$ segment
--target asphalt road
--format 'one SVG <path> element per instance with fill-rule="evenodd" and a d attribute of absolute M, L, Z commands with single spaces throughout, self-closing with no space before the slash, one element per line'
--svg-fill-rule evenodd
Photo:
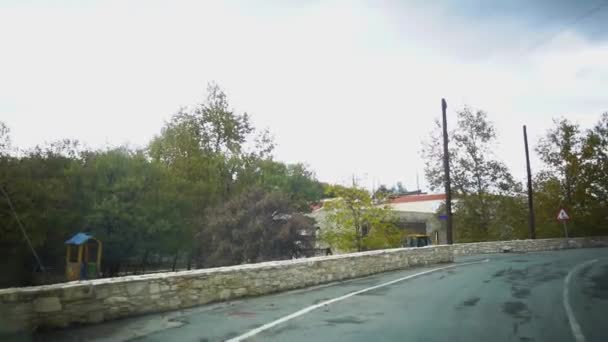
<path fill-rule="evenodd" d="M 388 273 L 365 278 L 268 296 L 205 306 L 192 309 L 128 319 L 93 326 L 34 335 L 22 338 L 43 341 L 81 341 L 88 340 L 115 341 L 134 339 L 141 341 L 283 341 L 552 341 L 608 341 L 608 248 L 598 248 L 535 253 L 490 255 L 462 258 L 455 263 Z"/>

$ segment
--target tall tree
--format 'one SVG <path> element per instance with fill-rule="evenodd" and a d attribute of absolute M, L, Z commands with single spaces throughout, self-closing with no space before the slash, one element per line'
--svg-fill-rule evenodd
<path fill-rule="evenodd" d="M 589 188 L 589 193 L 595 201 L 602 203 L 608 203 L 608 112 L 604 112 L 597 123 L 588 133 L 585 139 L 583 153 L 584 161 L 585 175 L 589 180 L 588 184 Z"/>
<path fill-rule="evenodd" d="M 585 162 L 584 166 L 585 172 L 587 190 L 586 194 L 590 198 L 586 201 L 586 205 L 590 219 L 589 226 L 592 227 L 588 233 L 594 235 L 604 235 L 608 233 L 608 201 L 608 112 L 604 112 L 595 126 L 589 132 L 585 140 L 584 158 Z"/>
<path fill-rule="evenodd" d="M 565 119 L 555 120 L 554 125 L 540 140 L 537 148 L 537 152 L 546 167 L 537 178 L 537 191 L 541 200 L 550 189 L 552 196 L 538 203 L 537 210 L 545 220 L 540 220 L 541 228 L 560 235 L 555 218 L 556 211 L 563 207 L 569 211 L 571 217 L 570 234 L 575 235 L 601 234 L 605 232 L 605 226 L 608 221 L 605 213 L 608 209 L 606 202 L 608 188 L 606 146 L 608 146 L 608 114 L 604 114 L 593 128 L 587 131 L 582 131 L 578 125 Z"/>
<path fill-rule="evenodd" d="M 486 112 L 465 107 L 464 109 L 457 112 L 457 120 L 456 127 L 450 130 L 449 135 L 451 141 L 449 154 L 452 171 L 452 185 L 456 193 L 462 195 L 480 195 L 493 192 L 502 193 L 512 191 L 514 184 L 513 179 L 505 165 L 495 157 L 494 150 L 496 143 L 496 132 L 492 123 L 488 119 Z M 432 189 L 441 189 L 444 185 L 442 140 L 441 133 L 441 124 L 436 120 L 435 129 L 431 132 L 430 139 L 423 144 L 422 154 L 425 159 L 425 174 Z"/>
<path fill-rule="evenodd" d="M 240 114 L 230 109 L 226 96 L 216 84 L 208 87 L 209 96 L 203 103 L 181 110 L 171 118 L 144 151 L 123 147 L 101 150 L 85 149 L 76 142 L 65 140 L 28 150 L 12 149 L 8 128 L 0 122 L 0 185 L 6 189 L 45 267 L 60 278 L 65 264 L 65 240 L 78 231 L 90 232 L 104 242 L 103 272 L 107 275 L 118 274 L 126 263 L 144 266 L 155 260 L 173 260 L 174 267 L 178 259 L 203 249 L 214 265 L 288 257 L 310 248 L 312 234 L 305 238 L 299 233 L 312 227 L 311 222 L 296 212 L 305 212 L 322 197 L 323 188 L 309 168 L 302 164 L 286 164 L 272 159 L 274 142 L 268 130 L 255 131 L 247 114 Z M 32 277 L 35 261 L 4 198 L 0 196 L 0 274 L 0 286 L 30 285 L 36 282 Z M 226 246 L 247 245 L 247 251 L 236 251 L 244 257 L 222 256 Z M 240 206 L 244 209 L 237 223 L 226 206 L 228 202 L 233 210 Z M 271 208 L 282 214 L 269 221 L 267 213 Z"/>
<path fill-rule="evenodd" d="M 336 197 L 332 200 L 325 202 L 323 207 L 325 215 L 323 224 L 324 228 L 321 232 L 321 239 L 333 248 L 342 251 L 359 251 L 371 249 L 398 247 L 401 241 L 402 234 L 395 225 L 396 217 L 389 206 L 375 206 L 369 193 L 365 190 L 354 185 L 351 189 L 339 186 L 334 189 Z"/>
<path fill-rule="evenodd" d="M 574 205 L 577 189 L 583 179 L 581 172 L 584 142 L 579 125 L 572 123 L 566 119 L 562 119 L 558 121 L 554 120 L 555 126 L 547 131 L 546 135 L 539 141 L 536 151 L 547 168 L 543 173 L 541 177 L 557 177 L 562 184 L 564 202 L 570 206 Z"/>
<path fill-rule="evenodd" d="M 81 226 L 82 218 L 81 203 L 71 196 L 70 184 L 65 176 L 67 170 L 77 166 L 72 151 L 74 144 L 67 142 L 58 142 L 46 147 L 39 147 L 19 153 L 21 157 L 0 156 L 0 184 L 5 190 L 33 246 L 42 261 L 44 268 L 54 272 L 62 270 L 64 260 L 63 256 L 64 250 L 63 242 L 70 229 Z M 32 271 L 38 269 L 37 263 L 9 206 L 8 200 L 0 195 L 0 268 L 5 275 L 0 282 L 0 286 L 5 281 L 17 285 L 32 284 Z"/>
<path fill-rule="evenodd" d="M 153 159 L 171 166 L 180 176 L 192 181 L 201 182 L 200 186 L 205 189 L 206 197 L 210 199 L 210 203 L 204 203 L 204 207 L 215 204 L 217 200 L 227 198 L 240 167 L 245 142 L 253 131 L 247 114 L 237 114 L 230 110 L 225 93 L 216 84 L 210 84 L 208 88 L 208 96 L 207 100 L 191 109 L 181 109 L 164 127 L 160 136 L 156 137 L 149 145 L 149 154 Z"/>
<path fill-rule="evenodd" d="M 457 200 L 455 207 L 455 222 L 457 239 L 466 240 L 481 240 L 491 238 L 492 225 L 498 212 L 494 206 L 498 203 L 493 196 L 517 196 L 521 191 L 521 185 L 514 180 L 504 163 L 498 160 L 493 153 L 496 142 L 496 131 L 486 112 L 467 107 L 457 112 L 456 127 L 450 130 L 449 135 L 451 139 L 449 153 L 451 169 L 452 186 Z M 423 145 L 422 154 L 425 159 L 425 174 L 432 190 L 441 189 L 444 185 L 443 157 L 441 124 L 436 120 L 434 129 L 431 133 L 430 137 Z"/>

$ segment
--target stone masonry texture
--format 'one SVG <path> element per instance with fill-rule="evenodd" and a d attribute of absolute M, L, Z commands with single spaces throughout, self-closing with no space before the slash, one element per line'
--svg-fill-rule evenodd
<path fill-rule="evenodd" d="M 432 246 L 420 248 L 403 248 L 291 260 L 206 269 L 80 281 L 33 287 L 0 289 L 0 335 L 43 328 L 64 328 L 74 324 L 92 324 L 118 318 L 190 307 L 248 296 L 256 296 L 326 283 L 411 267 L 452 262 L 455 256 L 487 253 L 520 252 L 608 246 L 608 237 L 587 238 L 522 240 Z"/>

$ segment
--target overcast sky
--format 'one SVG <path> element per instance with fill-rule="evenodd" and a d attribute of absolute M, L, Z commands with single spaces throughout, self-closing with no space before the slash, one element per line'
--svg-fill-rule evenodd
<path fill-rule="evenodd" d="M 202 101 L 207 82 L 216 81 L 227 93 L 233 108 L 250 113 L 257 128 L 267 127 L 275 134 L 277 160 L 308 163 L 321 181 L 347 182 L 355 173 L 365 185 L 402 181 L 408 189 L 415 189 L 417 172 L 424 189 L 423 162 L 419 154 L 421 143 L 440 114 L 440 98 L 447 98 L 449 119 L 454 124 L 454 111 L 466 105 L 486 110 L 500 133 L 497 155 L 508 164 L 515 176 L 522 179 L 525 172 L 521 126 L 527 123 L 532 145 L 551 124 L 551 118 L 564 116 L 589 128 L 608 107 L 608 6 L 603 6 L 604 0 L 490 1 L 278 1 L 52 1 L 0 0 L 0 117 L 11 129 L 13 142 L 23 148 L 63 138 L 77 139 L 92 147 L 125 144 L 144 146 L 180 106 Z"/>

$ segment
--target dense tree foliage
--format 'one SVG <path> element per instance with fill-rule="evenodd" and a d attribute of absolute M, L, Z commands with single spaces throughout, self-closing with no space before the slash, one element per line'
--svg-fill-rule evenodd
<path fill-rule="evenodd" d="M 325 202 L 324 207 L 325 214 L 324 221 L 326 227 L 321 233 L 320 238 L 330 246 L 340 251 L 358 251 L 382 248 L 398 247 L 401 241 L 402 234 L 395 225 L 396 217 L 389 207 L 375 205 L 368 191 L 356 186 L 349 188 L 338 186 L 330 191 L 336 196 L 331 200 Z"/>
<path fill-rule="evenodd" d="M 104 242 L 103 274 L 114 275 L 123 273 L 126 266 L 140 265 L 142 269 L 155 260 L 169 260 L 170 268 L 179 260 L 183 261 L 180 267 L 189 266 L 189 260 L 200 260 L 199 267 L 273 259 L 289 258 L 298 253 L 295 244 L 298 232 L 312 227 L 310 222 L 295 212 L 304 212 L 323 196 L 323 188 L 309 169 L 301 164 L 286 164 L 273 160 L 272 153 L 274 144 L 267 130 L 255 130 L 247 114 L 240 114 L 230 109 L 226 96 L 216 85 L 209 85 L 207 101 L 187 109 L 181 109 L 169 120 L 147 148 L 139 150 L 122 147 L 99 150 L 84 149 L 77 142 L 63 141 L 30 150 L 18 150 L 12 147 L 8 128 L 0 122 L 0 180 L 44 265 L 61 278 L 65 261 L 65 240 L 75 233 L 82 231 L 90 232 Z M 0 286 L 31 284 L 33 271 L 38 268 L 5 197 L 0 195 L 0 271 L 3 275 Z M 291 215 L 289 220 L 273 221 L 270 215 L 275 211 Z M 231 250 L 238 244 L 243 251 Z M 230 215 L 233 209 L 238 209 L 234 217 Z"/>
<path fill-rule="evenodd" d="M 493 152 L 497 136 L 492 123 L 488 119 L 486 112 L 466 107 L 462 110 L 457 112 L 457 118 L 456 127 L 450 130 L 449 134 L 450 140 L 450 155 L 452 186 L 457 193 L 467 195 L 481 195 L 489 193 L 504 193 L 513 190 L 514 182 L 506 166 L 496 158 Z M 422 153 L 425 157 L 425 173 L 431 187 L 438 189 L 444 185 L 443 160 L 443 141 L 440 124 L 437 120 L 435 129 L 432 133 L 430 139 L 424 144 Z"/>
<path fill-rule="evenodd" d="M 65 257 L 64 241 L 76 232 L 89 232 L 104 242 L 103 274 L 111 276 L 136 268 L 140 271 L 152 263 L 169 262 L 168 268 L 217 266 L 296 257 L 308 254 L 313 247 L 316 234 L 313 222 L 303 215 L 322 198 L 333 198 L 325 202 L 325 222 L 329 228 L 320 232 L 320 238 L 339 251 L 357 251 L 398 246 L 403 233 L 394 224 L 396 218 L 389 208 L 378 204 L 385 197 L 404 193 L 406 189 L 399 183 L 391 188 L 382 185 L 373 195 L 364 189 L 319 183 L 304 164 L 286 164 L 273 159 L 274 142 L 268 130 L 256 130 L 247 114 L 230 109 L 226 96 L 216 84 L 208 87 L 208 98 L 202 103 L 178 110 L 143 150 L 121 147 L 94 150 L 85 148 L 75 141 L 64 140 L 27 150 L 12 145 L 9 128 L 0 121 L 0 246 L 0 287 L 36 284 L 40 268 L 17 222 L 19 218 L 45 268 L 62 280 Z M 555 218 L 558 208 L 565 207 L 572 216 L 570 235 L 606 235 L 608 230 L 608 112 L 591 129 L 585 130 L 565 119 L 557 121 L 536 146 L 536 151 L 545 167 L 536 174 L 534 184 L 538 237 L 562 236 L 562 228 Z M 527 238 L 526 198 L 520 183 L 515 181 L 504 164 L 493 155 L 496 132 L 485 112 L 466 108 L 458 112 L 456 124 L 450 133 L 450 154 L 455 195 L 455 229 L 457 241 Z M 443 176 L 441 130 L 438 123 L 422 150 L 426 163 L 425 173 L 432 189 L 443 190 Z M 5 192 L 14 208 L 12 212 Z"/>
<path fill-rule="evenodd" d="M 238 195 L 218 207 L 210 209 L 207 214 L 207 219 L 200 229 L 197 236 L 198 242 L 197 259 L 199 264 L 208 267 L 257 262 L 282 259 L 301 256 L 314 248 L 314 239 L 315 229 L 312 220 L 296 210 L 284 193 L 274 191 L 269 192 L 260 188 L 253 188 Z"/>
<path fill-rule="evenodd" d="M 561 231 L 561 225 L 554 220 L 558 209 L 563 207 L 569 212 L 571 219 L 569 231 L 573 235 L 592 235 L 607 234 L 608 227 L 608 113 L 604 113 L 594 127 L 588 130 L 583 130 L 577 125 L 565 119 L 555 121 L 554 127 L 546 132 L 545 136 L 540 141 L 536 150 L 546 167 L 536 176 L 535 190 L 538 198 L 535 204 L 536 210 L 539 214 L 538 221 L 542 235 L 557 234 Z"/>
<path fill-rule="evenodd" d="M 494 126 L 489 120 L 486 112 L 467 107 L 457 112 L 457 121 L 455 127 L 449 131 L 450 140 L 449 151 L 451 167 L 452 188 L 456 199 L 453 210 L 457 213 L 454 217 L 455 234 L 458 241 L 473 241 L 499 238 L 510 238 L 521 237 L 522 225 L 521 215 L 505 216 L 504 213 L 513 213 L 524 208 L 524 199 L 521 195 L 521 185 L 514 181 L 506 166 L 496 158 L 493 152 L 497 137 Z M 441 126 L 437 120 L 429 140 L 423 145 L 422 153 L 425 158 L 425 173 L 431 188 L 441 190 L 444 185 L 443 159 L 443 146 Z"/>
<path fill-rule="evenodd" d="M 536 174 L 534 181 L 535 207 L 538 237 L 563 237 L 563 230 L 556 218 L 559 208 L 566 208 L 572 216 L 570 235 L 595 235 L 607 233 L 608 213 L 607 197 L 608 181 L 608 114 L 604 113 L 594 128 L 583 132 L 579 126 L 564 119 L 555 122 L 555 126 L 546 132 L 535 149 L 545 167 Z M 496 134 L 493 125 L 487 120 L 487 113 L 466 108 L 458 113 L 456 127 L 450 131 L 450 154 L 452 183 L 455 197 L 454 210 L 455 239 L 461 242 L 521 238 L 528 237 L 526 197 L 521 184 L 513 179 L 505 165 L 496 159 L 492 153 Z M 425 173 L 432 188 L 442 190 L 444 182 L 441 125 L 436 121 L 436 126 L 421 150 L 425 160 Z"/>

